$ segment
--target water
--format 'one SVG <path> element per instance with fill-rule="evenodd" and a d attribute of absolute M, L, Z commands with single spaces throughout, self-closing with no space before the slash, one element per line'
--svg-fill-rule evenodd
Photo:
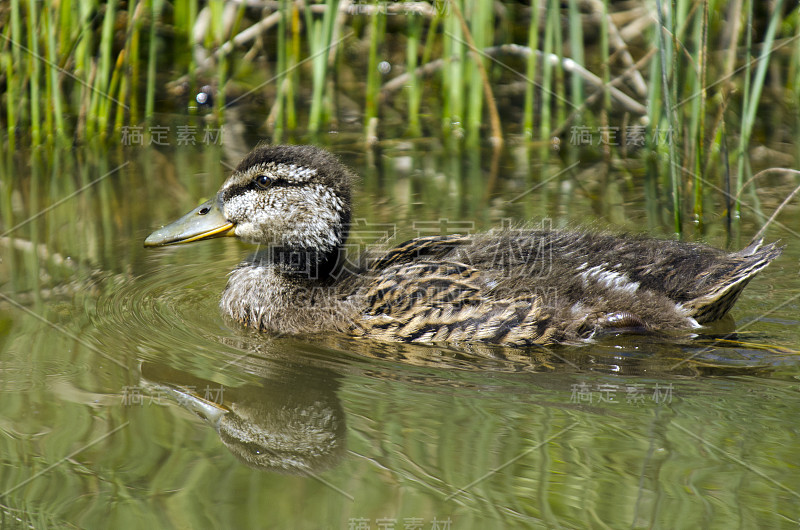
<path fill-rule="evenodd" d="M 236 160 L 215 145 L 160 149 L 137 147 L 101 154 L 90 149 L 6 158 L 4 183 L 15 174 L 13 191 L 4 190 L 2 256 L 0 267 L 0 527 L 246 528 L 380 528 L 603 527 L 796 527 L 800 516 L 798 412 L 800 276 L 797 205 L 784 212 L 766 237 L 786 244 L 785 254 L 748 286 L 728 322 L 700 337 L 611 336 L 582 347 L 518 350 L 494 347 L 394 345 L 336 337 L 267 337 L 223 320 L 216 306 L 228 271 L 253 248 L 229 239 L 158 250 L 142 249 L 145 235 L 211 196 Z M 570 163 L 555 159 L 544 165 L 512 141 L 493 176 L 489 154 L 420 143 L 389 143 L 375 157 L 341 139 L 331 147 L 364 177 L 354 202 L 363 227 L 357 238 L 363 245 L 378 237 L 483 230 L 507 221 L 649 233 L 669 238 L 668 194 L 640 175 L 604 174 L 589 162 L 556 177 Z M 758 207 L 768 215 L 794 185 L 777 179 L 760 190 Z M 719 246 L 728 244 L 722 215 L 687 237 Z M 742 248 L 761 223 L 747 208 L 729 247 Z M 715 342 L 712 335 L 737 325 L 736 341 Z M 711 206 L 720 199 L 709 190 Z"/>

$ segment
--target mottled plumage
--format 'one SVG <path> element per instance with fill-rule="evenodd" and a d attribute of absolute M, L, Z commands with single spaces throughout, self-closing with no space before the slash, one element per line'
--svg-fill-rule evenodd
<path fill-rule="evenodd" d="M 231 234 L 266 247 L 232 272 L 221 300 L 221 310 L 236 320 L 261 330 L 290 333 L 340 332 L 387 341 L 478 341 L 512 345 L 547 344 L 590 338 L 605 330 L 669 330 L 690 329 L 725 316 L 751 278 L 782 253 L 780 247 L 758 241 L 739 252 L 729 253 L 703 245 L 642 237 L 538 230 L 504 229 L 481 234 L 414 238 L 379 255 L 369 255 L 359 267 L 349 266 L 343 251 L 350 219 L 350 187 L 354 176 L 329 153 L 313 147 L 261 146 L 246 157 L 222 187 L 217 198 L 147 238 L 148 247 L 178 243 Z M 214 208 L 215 222 L 186 230 L 187 222 L 197 223 Z"/>

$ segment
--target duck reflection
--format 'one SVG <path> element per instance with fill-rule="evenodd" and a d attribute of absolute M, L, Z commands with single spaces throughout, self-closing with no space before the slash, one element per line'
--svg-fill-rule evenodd
<path fill-rule="evenodd" d="M 216 367 L 222 361 L 234 368 L 236 383 L 230 385 L 202 378 L 161 363 L 142 361 L 142 388 L 154 396 L 167 397 L 206 420 L 216 430 L 222 443 L 244 464 L 258 470 L 308 476 L 337 466 L 346 453 L 346 425 L 344 409 L 337 395 L 342 378 L 353 375 L 408 384 L 416 388 L 446 388 L 453 392 L 472 389 L 536 394 L 569 396 L 576 384 L 586 380 L 585 374 L 600 373 L 622 378 L 659 377 L 666 379 L 747 373 L 764 368 L 763 359 L 775 352 L 754 349 L 754 343 L 739 342 L 739 337 L 725 329 L 713 329 L 711 334 L 680 342 L 649 335 L 610 336 L 593 344 L 591 348 L 549 350 L 541 349 L 512 349 L 486 345 L 459 349 L 414 345 L 384 344 L 330 336 L 326 348 L 320 349 L 292 339 L 266 341 L 260 336 L 243 336 L 224 342 L 235 352 L 248 354 L 231 357 L 224 353 L 212 362 Z M 548 400 L 550 407 L 572 408 L 573 403 Z"/>
<path fill-rule="evenodd" d="M 211 381 L 201 379 L 167 366 L 144 361 L 141 367 L 143 387 L 152 394 L 169 397 L 185 408 L 199 415 L 215 428 L 221 440 L 236 458 L 251 468 L 267 471 L 291 474 L 311 474 L 326 470 L 336 465 L 345 452 L 345 416 L 337 394 L 338 378 L 330 369 L 305 367 L 301 370 L 282 370 L 279 376 L 265 378 L 258 384 L 248 384 L 232 389 Z"/>

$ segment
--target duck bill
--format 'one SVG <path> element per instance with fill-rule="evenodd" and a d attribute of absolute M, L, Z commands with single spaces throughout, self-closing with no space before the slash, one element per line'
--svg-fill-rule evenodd
<path fill-rule="evenodd" d="M 226 219 L 222 211 L 220 200 L 216 197 L 192 210 L 176 221 L 155 231 L 147 237 L 144 243 L 144 247 L 156 247 L 181 244 L 219 237 L 235 236 L 234 231 L 235 225 Z"/>

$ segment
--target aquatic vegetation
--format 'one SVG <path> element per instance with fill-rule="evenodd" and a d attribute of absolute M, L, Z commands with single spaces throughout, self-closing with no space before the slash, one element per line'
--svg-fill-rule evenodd
<path fill-rule="evenodd" d="M 243 2 L 179 0 L 169 4 L 161 0 L 68 0 L 40 5 L 30 0 L 12 0 L 0 9 L 0 65 L 2 140 L 10 147 L 96 142 L 118 145 L 127 127 L 155 124 L 165 114 L 191 121 L 201 116 L 218 124 L 242 123 L 250 135 L 278 140 L 326 142 L 326 133 L 353 133 L 367 146 L 397 136 L 450 139 L 475 145 L 489 139 L 497 146 L 506 138 L 527 143 L 543 162 L 556 153 L 568 162 L 599 159 L 622 175 L 631 170 L 630 161 L 639 161 L 646 177 L 669 191 L 674 230 L 680 234 L 686 218 L 703 223 L 708 187 L 725 190 L 728 197 L 738 197 L 755 170 L 750 154 L 760 142 L 779 146 L 797 136 L 800 65 L 800 9 L 781 0 L 764 7 L 752 0 L 730 3 L 719 0 L 623 3 L 540 0 L 530 4 L 457 1 L 409 2 Z M 789 127 L 770 127 L 770 116 L 789 111 L 797 117 Z M 721 213 L 734 218 L 740 210 L 738 199 Z M 777 147 L 788 166 L 798 154 Z M 210 100 L 195 100 L 202 87 L 210 87 Z"/>

